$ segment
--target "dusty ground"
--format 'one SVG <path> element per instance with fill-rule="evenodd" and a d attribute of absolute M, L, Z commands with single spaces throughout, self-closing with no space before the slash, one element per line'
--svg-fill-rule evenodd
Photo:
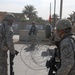
<path fill-rule="evenodd" d="M 31 49 L 29 44 L 27 43 L 23 44 L 19 44 L 19 43 L 18 40 L 19 42 L 19 37 L 20 36 L 16 35 L 13 37 L 14 41 L 14 42 L 18 42 L 18 43 L 15 43 L 15 49 L 20 52 L 19 53 L 15 58 L 14 61 L 14 72 L 15 74 L 13 75 L 47 75 L 48 74 L 48 70 L 45 66 L 45 64 L 47 60 L 48 58 L 49 60 L 49 56 L 44 56 L 43 58 L 42 54 L 41 56 L 42 52 L 47 51 L 48 48 L 55 48 L 53 46 L 43 45 L 44 44 L 38 45 L 37 45 L 32 49 Z"/>

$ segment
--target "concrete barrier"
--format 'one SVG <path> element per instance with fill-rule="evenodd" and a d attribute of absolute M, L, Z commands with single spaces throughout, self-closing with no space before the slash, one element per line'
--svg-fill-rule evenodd
<path fill-rule="evenodd" d="M 20 41 L 27 40 L 29 39 L 29 35 L 28 34 L 29 30 L 20 30 L 20 35 L 19 39 Z M 37 39 L 40 40 L 45 40 L 45 30 L 38 30 Z"/>

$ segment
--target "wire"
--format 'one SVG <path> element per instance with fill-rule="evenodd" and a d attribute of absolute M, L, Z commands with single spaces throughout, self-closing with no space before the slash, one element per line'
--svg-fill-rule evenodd
<path fill-rule="evenodd" d="M 23 47 L 21 48 L 21 50 L 20 50 L 20 57 L 23 63 L 24 63 L 24 65 L 33 70 L 45 70 L 45 69 L 48 69 L 46 67 L 39 64 L 45 63 L 47 61 L 47 57 L 45 58 L 45 60 L 37 62 L 37 58 L 38 60 L 41 60 L 41 57 L 44 58 L 44 57 L 41 56 L 36 56 L 35 58 L 34 56 L 38 53 L 39 53 L 39 51 L 44 50 L 46 48 L 47 49 L 47 47 L 44 44 L 45 48 L 43 48 L 43 45 L 41 45 L 38 43 L 38 45 L 37 45 L 35 40 L 30 41 L 30 44 L 29 44 L 29 42 L 27 42 L 28 43 L 23 45 Z M 31 47 L 33 45 L 33 47 L 31 48 L 32 50 L 29 50 L 30 51 L 30 56 L 32 61 L 33 61 L 33 63 L 35 63 L 35 65 L 34 66 L 38 68 L 34 68 L 30 66 L 29 65 L 28 63 L 26 63 L 26 61 L 25 61 L 26 59 L 24 60 L 22 56 L 22 52 L 23 50 L 26 50 L 25 46 L 27 45 L 27 48 Z M 29 57 L 29 56 L 26 56 L 26 58 Z M 38 59 L 39 57 L 40 59 Z M 31 63 L 30 64 L 32 65 Z M 33 49 L 33 48 L 35 48 Z M 30 45 L 31 44 L 31 45 Z M 25 49 L 24 48 L 25 48 Z M 30 60 L 29 60 L 30 61 Z M 36 65 L 36 66 L 35 65 Z"/>
<path fill-rule="evenodd" d="M 20 57 L 23 63 L 29 68 L 33 70 L 43 70 L 47 68 L 41 68 L 43 66 L 38 65 L 38 64 L 35 60 L 31 54 L 31 57 L 35 64 L 39 66 L 40 68 L 40 69 L 36 68 L 38 69 L 30 67 L 24 60 L 25 59 L 23 59 L 21 54 L 23 49 L 25 45 L 21 48 L 20 53 Z"/>

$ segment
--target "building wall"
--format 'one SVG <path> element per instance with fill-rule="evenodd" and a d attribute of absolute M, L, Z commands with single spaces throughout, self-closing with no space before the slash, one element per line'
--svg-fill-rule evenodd
<path fill-rule="evenodd" d="M 74 23 L 72 31 L 75 33 L 75 25 Z"/>
<path fill-rule="evenodd" d="M 0 23 L 2 21 L 7 12 L 0 12 Z"/>

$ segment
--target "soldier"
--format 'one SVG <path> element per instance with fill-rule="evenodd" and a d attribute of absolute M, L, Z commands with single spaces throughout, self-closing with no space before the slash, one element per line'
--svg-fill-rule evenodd
<path fill-rule="evenodd" d="M 34 21 L 32 22 L 32 26 L 29 32 L 29 35 L 33 35 L 31 34 L 36 35 L 37 35 L 37 28 Z"/>
<path fill-rule="evenodd" d="M 32 40 L 36 39 L 36 36 L 38 31 L 37 26 L 36 27 L 34 20 L 32 23 L 32 27 L 30 28 L 29 35 L 29 39 Z"/>
<path fill-rule="evenodd" d="M 36 21 L 32 21 L 32 27 L 30 28 L 29 35 L 29 41 L 31 41 L 31 44 L 30 48 L 35 48 L 35 42 L 37 39 L 36 38 L 38 30 L 36 25 L 35 22 Z"/>
<path fill-rule="evenodd" d="M 74 40 L 73 39 L 71 39 L 75 37 L 72 33 L 72 23 L 67 19 L 62 19 L 58 21 L 57 20 L 56 27 L 56 31 L 60 37 L 61 38 L 60 45 L 60 55 L 61 63 L 61 67 L 60 67 L 55 75 L 75 75 L 75 61 L 74 56 L 75 44 Z"/>
<path fill-rule="evenodd" d="M 10 50 L 12 54 L 15 54 L 15 51 L 13 41 L 13 34 L 12 23 L 14 22 L 15 18 L 16 17 L 12 14 L 7 14 L 4 18 L 1 25 L 0 26 L 0 75 L 8 75 L 7 72 L 8 72 L 7 69 L 7 51 Z"/>

